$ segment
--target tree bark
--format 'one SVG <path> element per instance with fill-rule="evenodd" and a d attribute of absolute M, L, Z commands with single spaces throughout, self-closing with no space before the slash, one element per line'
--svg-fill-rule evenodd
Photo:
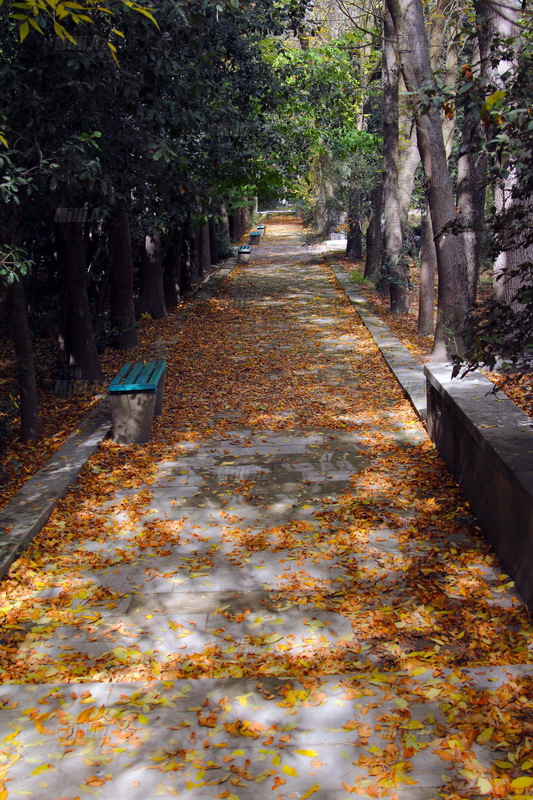
<path fill-rule="evenodd" d="M 87 279 L 83 238 L 83 221 L 56 222 L 60 273 L 62 289 L 60 293 L 61 309 L 61 325 L 60 335 L 62 347 L 66 355 L 68 364 L 73 370 L 76 377 L 83 380 L 94 381 L 101 379 L 101 371 L 92 322 L 87 290 Z"/>
<path fill-rule="evenodd" d="M 36 372 L 33 349 L 28 317 L 26 300 L 22 278 L 18 278 L 7 289 L 7 299 L 10 315 L 11 333 L 15 349 L 20 397 L 20 437 L 23 442 L 39 438 L 38 406 Z"/>
<path fill-rule="evenodd" d="M 420 162 L 420 156 L 417 143 L 416 128 L 409 103 L 409 99 L 405 94 L 405 84 L 400 73 L 399 122 L 399 145 L 398 178 L 399 210 L 402 233 L 404 237 L 408 226 L 408 215 L 410 209 L 416 171 Z"/>
<path fill-rule="evenodd" d="M 184 227 L 182 223 L 176 221 L 171 226 L 165 248 L 163 260 L 164 287 L 165 303 L 167 309 L 174 308 L 178 305 L 180 298 L 180 277 Z"/>
<path fill-rule="evenodd" d="M 422 214 L 420 262 L 420 279 L 418 325 L 418 333 L 423 336 L 430 336 L 434 330 L 435 279 L 436 269 L 436 253 L 430 214 L 427 205 Z"/>
<path fill-rule="evenodd" d="M 379 273 L 381 261 L 382 239 L 382 209 L 383 187 L 381 179 L 372 190 L 372 210 L 366 234 L 366 255 L 364 277 L 370 280 L 376 280 Z"/>
<path fill-rule="evenodd" d="M 216 265 L 220 262 L 218 251 L 217 238 L 216 234 L 217 232 L 215 219 L 211 217 L 208 224 L 209 226 L 209 240 L 211 259 L 211 265 Z"/>
<path fill-rule="evenodd" d="M 200 260 L 201 274 L 203 275 L 208 272 L 211 266 L 210 237 L 208 221 L 200 225 L 200 233 L 199 237 L 200 247 Z"/>
<path fill-rule="evenodd" d="M 485 182 L 487 163 L 486 158 L 474 145 L 479 133 L 479 123 L 469 111 L 464 116 L 460 154 L 457 166 L 457 203 L 460 237 L 465 255 L 468 305 L 470 309 L 475 305 L 481 260 L 484 219 L 485 197 Z"/>
<path fill-rule="evenodd" d="M 454 190 L 448 168 L 440 114 L 436 109 L 423 114 L 420 107 L 424 88 L 431 79 L 431 69 L 423 9 L 421 0 L 387 0 L 398 38 L 402 72 L 407 89 L 411 94 L 417 129 L 417 141 L 426 179 L 429 203 L 435 236 L 439 279 L 437 323 L 432 358 L 440 360 L 448 359 L 464 350 L 461 334 L 461 328 L 468 310 L 465 262 L 459 237 L 446 229 L 456 219 Z"/>
<path fill-rule="evenodd" d="M 141 256 L 140 287 L 137 310 L 137 317 L 147 314 L 156 319 L 167 317 L 167 310 L 165 305 L 162 261 L 161 242 L 159 233 L 155 231 L 145 236 L 144 246 Z"/>
<path fill-rule="evenodd" d="M 401 253 L 403 243 L 400 210 L 398 177 L 399 166 L 399 73 L 396 31 L 389 10 L 385 9 L 384 27 L 383 86 L 384 119 L 383 132 L 383 179 L 384 229 L 383 270 L 388 280 L 390 296 L 391 311 L 396 314 L 408 313 L 409 308 L 409 293 L 406 261 Z"/>
<path fill-rule="evenodd" d="M 113 333 L 113 345 L 118 349 L 125 350 L 135 347 L 138 343 L 135 313 L 133 271 L 134 273 L 131 239 L 128 214 L 125 209 L 119 208 L 111 224 L 110 237 L 111 262 L 110 285 L 110 303 L 111 325 Z"/>
<path fill-rule="evenodd" d="M 506 73 L 515 69 L 519 53 L 521 29 L 519 24 L 520 4 L 512 0 L 476 0 L 474 4 L 476 9 L 478 38 L 482 67 L 486 78 L 505 91 L 506 87 Z M 513 196 L 520 183 L 520 179 L 515 170 L 510 168 L 507 176 L 494 184 L 493 189 L 496 212 L 505 228 L 505 220 L 518 209 L 524 214 L 524 239 L 514 236 L 497 257 L 493 266 L 493 282 L 494 292 L 497 298 L 508 305 L 514 305 L 515 294 L 522 286 L 520 271 L 521 265 L 527 262 L 533 262 L 533 245 L 527 243 L 528 222 L 533 218 L 533 210 L 531 197 Z M 493 43 L 496 38 L 515 41 L 515 61 L 501 60 L 496 68 L 491 68 L 490 57 Z"/>
<path fill-rule="evenodd" d="M 346 249 L 346 258 L 353 261 L 360 261 L 363 257 L 363 239 L 360 214 L 360 209 L 352 207 L 348 212 L 348 231 Z"/>
<path fill-rule="evenodd" d="M 237 213 L 232 212 L 227 215 L 228 217 L 228 226 L 229 236 L 231 241 L 237 241 L 240 237 L 238 222 Z"/>
<path fill-rule="evenodd" d="M 180 268 L 180 275 L 179 280 L 181 292 L 184 293 L 191 291 L 193 284 L 193 242 L 194 238 L 190 215 L 188 215 L 184 227 Z"/>
<path fill-rule="evenodd" d="M 219 208 L 219 214 L 218 231 L 225 231 L 229 237 L 231 237 L 229 221 L 229 216 L 227 210 L 226 203 L 222 202 Z"/>

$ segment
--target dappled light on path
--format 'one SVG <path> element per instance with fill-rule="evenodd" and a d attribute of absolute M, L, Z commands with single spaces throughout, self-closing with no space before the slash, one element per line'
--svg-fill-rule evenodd
<path fill-rule="evenodd" d="M 266 241 L 253 250 L 252 264 L 236 268 L 213 299 L 195 304 L 188 313 L 165 320 L 160 337 L 168 363 L 164 412 L 154 425 L 153 442 L 141 447 L 104 442 L 29 550 L 15 563 L 1 588 L 3 685 L 0 689 L 4 758 L 5 797 L 69 798 L 164 797 L 249 799 L 261 797 L 342 800 L 350 796 L 413 798 L 525 797 L 533 785 L 532 630 L 529 616 L 478 530 L 472 516 L 362 324 L 315 251 L 302 247 L 298 226 L 268 220 Z"/>

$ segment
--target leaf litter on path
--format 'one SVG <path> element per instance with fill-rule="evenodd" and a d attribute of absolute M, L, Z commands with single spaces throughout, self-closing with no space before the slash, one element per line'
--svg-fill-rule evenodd
<path fill-rule="evenodd" d="M 532 643 L 530 618 L 479 532 L 470 512 L 359 319 L 327 271 L 312 254 L 282 255 L 298 227 L 285 221 L 278 251 L 273 224 L 268 227 L 272 248 L 261 247 L 251 266 L 237 267 L 216 297 L 165 323 L 165 349 L 169 364 L 163 415 L 155 422 L 152 441 L 142 448 L 104 443 L 39 535 L 2 583 L 2 749 L 0 797 L 97 796 L 253 797 L 350 797 L 528 798 L 533 792 Z"/>

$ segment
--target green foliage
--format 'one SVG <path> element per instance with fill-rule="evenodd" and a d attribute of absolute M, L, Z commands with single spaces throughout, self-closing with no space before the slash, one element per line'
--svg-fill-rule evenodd
<path fill-rule="evenodd" d="M 32 260 L 24 255 L 21 251 L 4 245 L 0 245 L 0 283 L 8 286 L 19 280 L 28 274 L 34 265 Z"/>
<path fill-rule="evenodd" d="M 222 230 L 217 232 L 216 237 L 217 244 L 218 254 L 221 259 L 227 259 L 233 257 L 236 253 L 235 248 L 232 247 L 230 243 L 229 237 L 226 231 Z"/>

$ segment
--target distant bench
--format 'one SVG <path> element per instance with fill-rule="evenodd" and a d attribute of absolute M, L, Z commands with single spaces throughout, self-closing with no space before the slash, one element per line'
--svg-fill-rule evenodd
<path fill-rule="evenodd" d="M 132 363 L 128 361 L 110 383 L 108 388 L 110 396 L 113 421 L 113 437 L 115 442 L 123 444 L 138 443 L 145 443 L 150 440 L 153 417 L 159 415 L 162 411 L 166 366 L 165 360 Z"/>

